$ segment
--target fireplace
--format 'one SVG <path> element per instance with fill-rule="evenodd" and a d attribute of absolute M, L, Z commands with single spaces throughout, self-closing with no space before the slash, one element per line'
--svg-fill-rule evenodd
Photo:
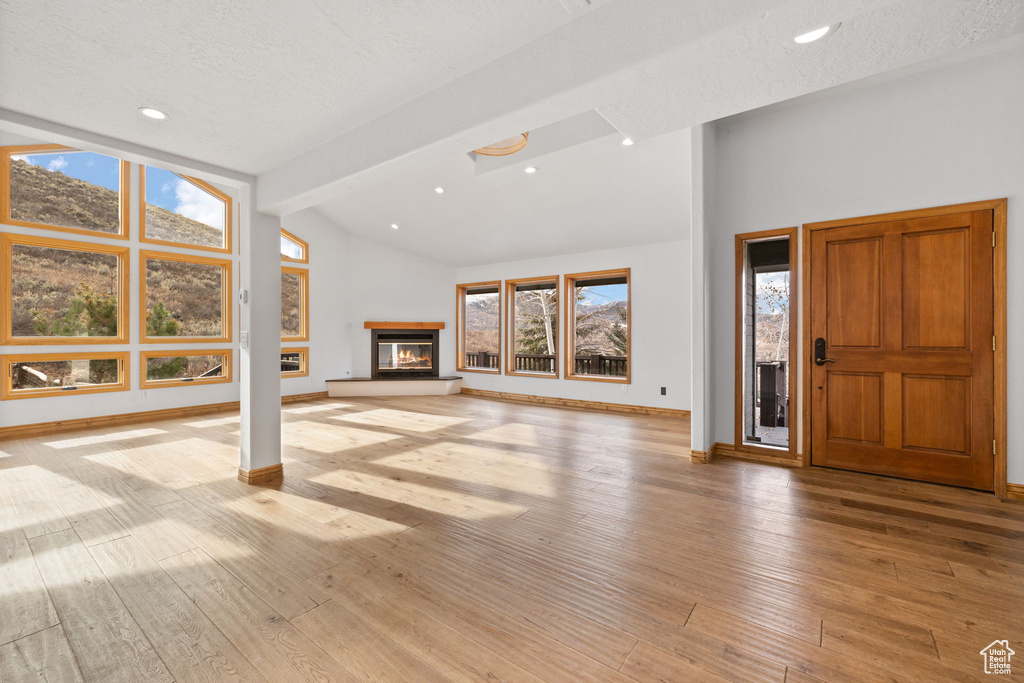
<path fill-rule="evenodd" d="M 439 359 L 438 348 L 439 332 L 435 329 L 371 329 L 371 367 L 373 379 L 402 379 L 439 377 L 438 365 Z"/>

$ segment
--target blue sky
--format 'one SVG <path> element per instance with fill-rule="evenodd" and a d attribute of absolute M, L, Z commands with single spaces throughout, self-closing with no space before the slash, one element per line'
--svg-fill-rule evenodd
<path fill-rule="evenodd" d="M 13 157 L 52 171 L 59 171 L 69 176 L 116 191 L 119 189 L 120 173 L 120 165 L 118 159 L 90 152 L 58 152 L 45 154 L 19 155 Z"/>
<path fill-rule="evenodd" d="M 146 202 L 172 211 L 219 229 L 223 229 L 224 209 L 223 202 L 174 173 L 155 167 L 146 167 Z M 62 151 L 44 154 L 16 155 L 14 158 L 99 186 L 118 192 L 120 181 L 120 163 L 118 159 L 92 152 Z"/>
<path fill-rule="evenodd" d="M 584 303 L 592 305 L 602 305 L 614 301 L 626 301 L 627 297 L 627 285 L 623 284 L 616 285 L 603 285 L 587 287 L 582 290 Z"/>

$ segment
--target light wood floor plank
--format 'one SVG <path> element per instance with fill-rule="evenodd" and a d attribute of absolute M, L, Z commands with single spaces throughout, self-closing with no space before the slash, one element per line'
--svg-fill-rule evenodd
<path fill-rule="evenodd" d="M 79 683 L 83 681 L 82 677 L 69 644 L 60 625 L 55 625 L 0 647 L 0 681 L 7 683 Z"/>
<path fill-rule="evenodd" d="M 209 619 L 183 592 L 133 537 L 126 537 L 91 547 L 90 551 L 107 578 L 143 629 L 176 681 L 262 681 L 266 680 Z"/>
<path fill-rule="evenodd" d="M 5 486 L 0 480 L 0 644 L 5 644 L 57 624 L 58 618 L 38 569 L 33 555 Z"/>
<path fill-rule="evenodd" d="M 238 535 L 226 529 L 201 511 L 184 500 L 157 508 L 159 512 L 174 524 L 208 555 L 288 619 L 294 618 L 326 601 L 326 596 L 287 569 L 287 558 L 269 556 L 248 543 Z"/>
<path fill-rule="evenodd" d="M 143 681 L 170 683 L 173 679 L 151 645 L 147 636 L 120 599 L 75 533 L 67 530 L 32 539 L 30 544 L 66 635 L 86 681 L 137 683 Z"/>
<path fill-rule="evenodd" d="M 165 519 L 124 484 L 118 480 L 106 479 L 92 483 L 92 489 L 94 494 L 107 510 L 132 536 L 154 559 L 159 560 L 193 549 L 194 544 Z"/>
<path fill-rule="evenodd" d="M 165 560 L 159 563 L 181 588 L 255 667 L 270 681 L 306 681 L 310 683 L 358 680 L 304 635 L 283 616 L 199 548 Z"/>
<path fill-rule="evenodd" d="M 456 396 L 311 400 L 282 408 L 285 479 L 270 486 L 244 486 L 237 481 L 238 415 L 222 414 L 5 441 L 0 458 L 0 639 L 0 678 L 50 673 L 63 679 L 101 681 L 260 679 L 296 681 L 367 680 L 650 681 L 982 681 L 980 649 L 997 638 L 1024 653 L 1024 507 L 974 491 L 817 468 L 785 469 L 734 459 L 694 465 L 688 458 L 689 425 L 684 419 L 598 413 Z"/>

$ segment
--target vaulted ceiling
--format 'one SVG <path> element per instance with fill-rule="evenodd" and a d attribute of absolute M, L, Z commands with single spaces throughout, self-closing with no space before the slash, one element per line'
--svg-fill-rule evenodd
<path fill-rule="evenodd" d="M 442 248 L 450 262 L 529 257 L 521 244 L 587 245 L 616 244 L 610 225 L 628 226 L 634 244 L 660 240 L 686 210 L 685 198 L 669 193 L 669 185 L 686 178 L 670 155 L 682 138 L 672 131 L 934 60 L 953 57 L 1024 32 L 1022 0 L 517 0 L 508 3 L 467 0 L 329 0 L 121 1 L 3 0 L 0 4 L 0 108 L 257 176 L 259 209 L 281 214 L 315 206 L 346 229 L 429 255 Z M 547 155 L 533 185 L 520 172 L 475 176 L 466 152 L 518 133 L 556 124 L 587 112 L 597 112 L 616 134 Z M 840 31 L 816 44 L 796 45 L 791 38 L 810 29 L 841 22 Z M 492 241 L 475 242 L 474 253 L 450 254 L 476 230 L 486 230 Z M 167 110 L 170 119 L 155 123 L 136 113 L 144 104 Z M 430 194 L 434 185 L 450 185 L 441 205 Z M 392 222 L 402 223 L 402 237 L 379 232 Z M 623 135 L 639 141 L 632 150 L 614 147 Z M 525 231 L 519 241 L 502 242 L 515 230 Z M 423 229 L 423 239 L 408 239 L 414 229 Z M 564 220 L 572 208 L 581 220 Z"/>

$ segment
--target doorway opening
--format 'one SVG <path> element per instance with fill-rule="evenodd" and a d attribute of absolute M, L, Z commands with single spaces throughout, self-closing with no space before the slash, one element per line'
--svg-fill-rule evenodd
<path fill-rule="evenodd" d="M 792 352 L 795 345 L 796 228 L 737 235 L 737 272 L 736 449 L 742 451 L 795 452 L 795 403 Z"/>

